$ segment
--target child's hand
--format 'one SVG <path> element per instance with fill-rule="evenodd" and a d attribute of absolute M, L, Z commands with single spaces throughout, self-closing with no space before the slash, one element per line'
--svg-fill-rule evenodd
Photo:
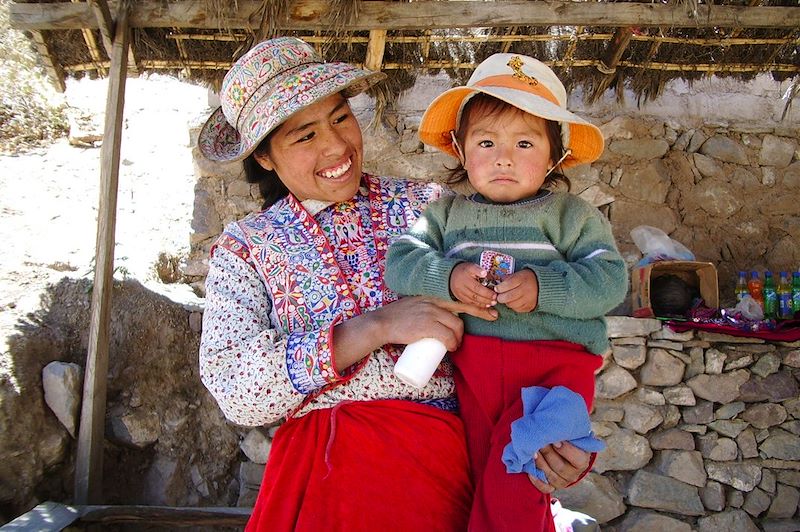
<path fill-rule="evenodd" d="M 520 271 L 513 273 L 495 287 L 497 294 L 497 302 L 502 303 L 516 312 L 525 313 L 533 311 L 536 307 L 538 303 L 538 293 L 539 289 L 537 275 L 531 270 L 525 268 Z"/>
<path fill-rule="evenodd" d="M 452 270 L 450 278 L 450 291 L 457 300 L 468 304 L 486 307 L 490 307 L 495 305 L 497 301 L 497 294 L 491 289 L 482 285 L 480 281 L 488 273 L 476 264 L 464 262 L 459 264 Z"/>

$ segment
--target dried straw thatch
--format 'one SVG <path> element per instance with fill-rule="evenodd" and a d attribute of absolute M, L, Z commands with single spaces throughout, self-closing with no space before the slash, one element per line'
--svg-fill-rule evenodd
<path fill-rule="evenodd" d="M 723 0 L 710 6 L 693 0 L 658 4 L 549 2 L 545 5 L 556 10 L 571 6 L 605 7 L 610 16 L 597 16 L 598 21 L 614 19 L 614 14 L 632 7 L 653 6 L 694 22 L 663 25 L 642 16 L 639 25 L 583 25 L 587 17 L 565 14 L 556 24 L 516 26 L 498 23 L 543 3 L 500 0 L 494 2 L 428 1 L 410 3 L 360 0 L 274 0 L 229 2 L 222 0 L 195 2 L 173 0 L 157 2 L 134 2 L 131 7 L 134 19 L 129 67 L 134 73 L 161 72 L 216 86 L 232 62 L 259 40 L 278 34 L 296 35 L 311 42 L 329 59 L 364 64 L 374 43 L 382 53 L 369 66 L 382 68 L 391 78 L 380 90 L 380 102 L 388 102 L 412 85 L 417 74 L 444 70 L 457 82 L 464 82 L 476 64 L 492 53 L 506 51 L 530 54 L 550 64 L 569 88 L 582 86 L 588 98 L 597 97 L 609 88 L 621 91 L 628 87 L 641 99 L 656 98 L 668 80 L 680 77 L 691 81 L 711 74 L 747 79 L 766 71 L 779 80 L 800 77 L 800 0 Z M 44 22 L 30 32 L 51 69 L 51 75 L 62 83 L 65 76 L 106 75 L 109 65 L 101 34 L 91 16 L 84 28 L 66 28 L 64 23 Z M 452 27 L 448 27 L 433 15 L 393 19 L 391 11 L 400 5 L 424 14 L 426 7 L 439 13 L 452 7 Z M 194 4 L 192 14 L 168 27 L 159 16 L 159 6 Z M 783 24 L 766 26 L 757 21 L 764 8 L 781 8 Z M 364 10 L 383 28 L 375 33 L 359 24 Z M 495 15 L 482 19 L 463 15 L 489 5 Z M 736 11 L 719 25 L 709 25 L 708 20 L 727 9 Z M 12 24 L 18 11 L 43 2 L 18 2 L 12 9 Z M 50 2 L 44 12 L 59 7 L 66 10 L 71 1 Z M 30 17 L 17 14 L 18 26 L 31 29 Z"/>

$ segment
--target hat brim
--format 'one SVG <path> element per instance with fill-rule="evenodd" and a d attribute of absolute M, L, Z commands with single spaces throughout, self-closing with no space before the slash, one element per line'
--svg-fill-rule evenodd
<path fill-rule="evenodd" d="M 564 146 L 570 153 L 560 165 L 565 168 L 593 162 L 599 158 L 604 149 L 604 138 L 599 128 L 567 110 L 537 95 L 511 88 L 490 86 L 482 87 L 459 87 L 447 90 L 436 98 L 428 107 L 422 117 L 419 129 L 419 140 L 458 159 L 458 155 L 453 146 L 450 132 L 454 130 L 465 99 L 477 93 L 483 93 L 494 97 L 527 113 L 568 126 L 568 135 Z"/>
<path fill-rule="evenodd" d="M 198 146 L 201 152 L 207 159 L 218 162 L 233 162 L 241 160 L 250 155 L 269 133 L 296 113 L 336 93 L 341 93 L 346 99 L 355 96 L 365 91 L 386 77 L 385 73 L 362 70 L 346 63 L 323 63 L 325 67 L 331 69 L 332 75 L 320 82 L 298 91 L 295 99 L 299 101 L 291 112 L 273 121 L 269 121 L 266 126 L 254 131 L 250 131 L 244 137 L 227 121 L 221 106 L 212 113 L 203 126 L 198 137 Z M 318 68 L 319 64 L 311 64 L 307 69 Z"/>

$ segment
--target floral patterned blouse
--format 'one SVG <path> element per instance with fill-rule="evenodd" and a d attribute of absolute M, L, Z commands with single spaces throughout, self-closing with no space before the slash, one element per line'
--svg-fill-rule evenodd
<path fill-rule="evenodd" d="M 424 207 L 441 193 L 440 186 L 374 177 L 365 174 L 359 192 L 349 201 L 331 204 L 309 201 L 301 203 L 290 195 L 267 209 L 228 225 L 211 250 L 200 354 L 201 379 L 230 421 L 245 426 L 269 425 L 285 417 L 300 416 L 312 410 L 332 407 L 341 402 L 395 398 L 423 402 L 452 410 L 455 404 L 451 365 L 445 361 L 425 388 L 418 390 L 399 381 L 393 374 L 393 366 L 403 347 L 386 344 L 340 374 L 334 368 L 333 327 L 340 322 L 394 301 L 397 296 L 383 284 L 385 252 L 392 240 L 412 225 Z"/>

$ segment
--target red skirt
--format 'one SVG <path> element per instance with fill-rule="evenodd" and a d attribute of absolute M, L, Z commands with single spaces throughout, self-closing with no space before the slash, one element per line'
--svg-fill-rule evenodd
<path fill-rule="evenodd" d="M 472 496 L 463 426 L 458 416 L 433 407 L 400 400 L 375 401 L 342 403 L 331 409 L 316 410 L 286 422 L 275 435 L 260 491 L 246 530 L 251 531 L 400 531 L 466 531 Z"/>
<path fill-rule="evenodd" d="M 590 412 L 594 394 L 594 373 L 602 365 L 602 357 L 590 353 L 581 345 L 563 341 L 542 341 L 518 342 L 489 337 L 465 335 L 460 348 L 451 358 L 456 368 L 455 379 L 460 406 L 460 413 L 465 425 L 473 481 L 476 487 L 469 525 L 470 532 L 524 531 L 551 532 L 555 530 L 550 505 L 550 497 L 534 487 L 524 473 L 508 474 L 502 461 L 503 448 L 510 442 L 510 424 L 523 415 L 521 389 L 530 386 L 566 386 L 583 397 Z"/>

